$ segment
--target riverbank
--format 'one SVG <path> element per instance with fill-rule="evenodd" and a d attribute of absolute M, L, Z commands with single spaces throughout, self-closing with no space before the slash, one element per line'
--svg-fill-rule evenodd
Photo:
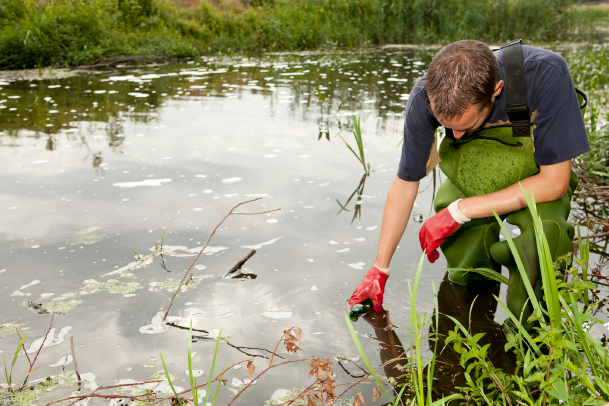
<path fill-rule="evenodd" d="M 321 49 L 335 47 L 356 47 L 392 43 L 438 44 L 464 38 L 476 38 L 491 43 L 501 43 L 520 36 L 530 42 L 545 42 L 588 39 L 594 39 L 595 27 L 600 20 L 606 19 L 607 11 L 574 8 L 568 0 L 506 2 L 475 0 L 460 2 L 419 1 L 406 3 L 390 0 L 342 0 L 338 2 L 326 0 L 258 0 L 240 1 L 216 0 L 171 2 L 163 0 L 69 0 L 42 4 L 28 0 L 0 0 L 0 69 L 20 69 L 46 67 L 80 66 L 102 58 L 143 55 L 170 58 L 183 58 L 207 54 L 256 53 L 274 51 Z"/>

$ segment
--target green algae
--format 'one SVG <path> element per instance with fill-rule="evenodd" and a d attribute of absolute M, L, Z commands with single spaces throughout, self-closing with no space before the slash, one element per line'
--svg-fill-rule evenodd
<path fill-rule="evenodd" d="M 48 303 L 43 303 L 43 307 L 44 307 L 50 312 L 62 313 L 66 313 L 74 309 L 78 305 L 83 302 L 81 300 L 77 300 L 73 300 L 63 301 L 55 301 Z"/>
<path fill-rule="evenodd" d="M 0 404 L 8 404 L 16 406 L 36 404 L 36 401 L 43 397 L 48 400 L 52 394 L 50 392 L 60 388 L 69 388 L 77 386 L 77 380 L 72 371 L 66 371 L 54 376 L 47 377 L 47 378 L 30 386 L 29 385 L 22 389 L 13 391 L 3 387 L 0 387 Z"/>
<path fill-rule="evenodd" d="M 78 231 L 73 237 L 71 241 L 71 245 L 78 245 L 83 244 L 87 245 L 96 243 L 106 238 L 106 234 L 103 231 L 101 227 L 87 227 L 82 230 Z"/>
<path fill-rule="evenodd" d="M 21 323 L 17 323 L 9 322 L 11 323 L 7 323 L 0 325 L 0 338 L 6 337 L 16 333 L 17 330 L 22 328 L 25 324 Z"/>
<path fill-rule="evenodd" d="M 175 292 L 179 285 L 180 281 L 172 278 L 168 278 L 164 281 L 160 282 L 154 281 L 150 282 L 150 286 L 149 290 L 155 292 L 164 290 L 170 292 Z M 200 282 L 204 279 L 213 277 L 213 275 L 194 276 L 188 283 L 184 283 L 180 289 L 183 292 L 191 288 L 197 287 Z"/>

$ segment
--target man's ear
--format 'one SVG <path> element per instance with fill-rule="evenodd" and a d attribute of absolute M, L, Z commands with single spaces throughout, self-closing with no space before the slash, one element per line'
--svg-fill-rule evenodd
<path fill-rule="evenodd" d="M 493 96 L 497 96 L 501 93 L 504 86 L 504 82 L 503 80 L 499 80 L 495 86 L 495 87 L 494 91 Z"/>

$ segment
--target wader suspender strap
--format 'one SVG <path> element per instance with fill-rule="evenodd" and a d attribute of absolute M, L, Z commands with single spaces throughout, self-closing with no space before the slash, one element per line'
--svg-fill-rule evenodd
<path fill-rule="evenodd" d="M 501 46 L 506 78 L 507 106 L 506 110 L 511 124 L 514 137 L 530 137 L 530 114 L 526 99 L 526 92 L 524 74 L 524 65 L 522 51 L 522 41 L 518 39 Z"/>

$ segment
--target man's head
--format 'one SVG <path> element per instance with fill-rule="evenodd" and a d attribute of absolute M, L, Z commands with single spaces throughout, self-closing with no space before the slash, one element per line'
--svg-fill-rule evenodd
<path fill-rule="evenodd" d="M 494 97 L 500 94 L 503 87 L 503 81 L 498 82 L 498 63 L 493 53 L 486 44 L 473 40 L 463 40 L 448 45 L 436 54 L 428 68 L 425 87 L 429 99 L 432 113 L 440 122 L 443 126 L 453 129 L 453 133 L 458 139 L 468 130 L 476 129 L 482 125 L 493 107 Z"/>

